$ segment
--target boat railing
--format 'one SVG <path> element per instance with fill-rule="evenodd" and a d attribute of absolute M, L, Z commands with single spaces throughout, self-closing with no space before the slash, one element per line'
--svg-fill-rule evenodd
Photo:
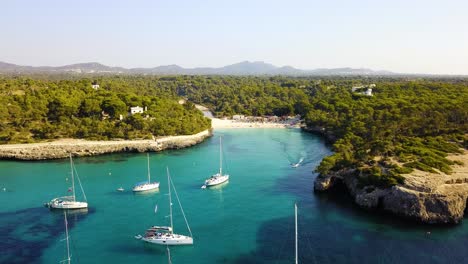
<path fill-rule="evenodd" d="M 72 196 L 63 196 L 61 197 L 55 198 L 52 200 L 73 200 L 74 197 Z"/>

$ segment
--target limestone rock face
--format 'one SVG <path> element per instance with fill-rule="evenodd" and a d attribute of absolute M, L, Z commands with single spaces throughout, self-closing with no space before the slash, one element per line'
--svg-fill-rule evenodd
<path fill-rule="evenodd" d="M 126 140 L 104 141 L 91 141 L 76 139 L 72 139 L 60 140 L 52 142 L 42 143 L 22 144 L 0 145 L 0 159 L 31 160 L 42 160 L 68 158 L 70 152 L 77 156 L 91 156 L 109 153 L 124 152 L 155 152 L 170 149 L 177 149 L 191 146 L 201 142 L 212 135 L 211 130 L 206 130 L 194 135 L 180 136 L 172 136 L 154 139 L 155 140 Z"/>
<path fill-rule="evenodd" d="M 383 207 L 384 209 L 397 214 L 417 219 L 423 222 L 430 223 L 457 223 L 461 221 L 464 215 L 468 194 L 464 193 L 450 193 L 442 194 L 434 193 L 416 192 L 400 187 L 395 187 L 383 197 Z"/>
<path fill-rule="evenodd" d="M 350 176 L 350 171 L 342 171 L 338 173 L 329 175 L 321 175 L 315 180 L 314 189 L 318 191 L 325 191 L 331 189 L 336 181 L 342 181 L 345 185 L 356 203 L 360 206 L 366 208 L 380 208 L 398 215 L 426 223 L 451 224 L 460 222 L 463 218 L 465 212 L 468 196 L 468 150 L 462 155 L 455 155 L 449 156 L 450 159 L 464 162 L 464 165 L 454 165 L 452 174 L 448 175 L 443 173 L 436 174 L 416 170 L 410 174 L 405 175 L 405 184 L 396 186 L 386 189 L 380 189 L 373 186 L 366 186 L 363 188 L 358 188 L 358 183 L 356 177 Z"/>

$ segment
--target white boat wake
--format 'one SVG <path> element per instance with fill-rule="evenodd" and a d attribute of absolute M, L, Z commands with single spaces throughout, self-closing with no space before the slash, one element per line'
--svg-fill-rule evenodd
<path fill-rule="evenodd" d="M 292 162 L 291 167 L 296 168 L 300 166 L 300 165 L 304 160 L 304 158 L 300 158 L 300 159 L 297 163 L 293 163 Z"/>

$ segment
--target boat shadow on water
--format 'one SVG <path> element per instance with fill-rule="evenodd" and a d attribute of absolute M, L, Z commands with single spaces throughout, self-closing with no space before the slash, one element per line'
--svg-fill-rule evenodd
<path fill-rule="evenodd" d="M 0 247 L 2 250 L 0 257 L 0 263 L 38 263 L 45 249 L 47 248 L 64 234 L 63 217 L 63 210 L 49 210 L 43 207 L 35 207 L 16 211 L 0 213 Z M 95 212 L 91 207 L 87 212 L 82 211 L 76 212 L 72 212 L 75 210 L 68 210 L 69 214 L 69 229 L 72 229 L 77 223 Z"/>

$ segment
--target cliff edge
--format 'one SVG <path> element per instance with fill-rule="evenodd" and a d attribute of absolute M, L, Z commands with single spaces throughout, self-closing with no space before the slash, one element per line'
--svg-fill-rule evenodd
<path fill-rule="evenodd" d="M 351 170 L 347 170 L 339 171 L 333 174 L 325 175 L 319 175 L 316 179 L 314 185 L 314 191 L 326 191 L 331 189 L 337 182 L 344 183 L 356 203 L 360 206 L 366 208 L 379 208 L 392 213 L 405 217 L 414 219 L 421 222 L 435 224 L 442 224 L 459 223 L 463 218 L 466 207 L 468 195 L 468 150 L 462 154 L 456 155 L 450 155 L 448 159 L 461 161 L 465 165 L 456 165 L 452 166 L 453 171 L 450 175 L 440 172 L 439 174 L 426 172 L 415 170 L 412 173 L 403 175 L 406 182 L 402 185 L 397 185 L 390 188 L 384 189 L 377 188 L 373 186 L 366 186 L 362 188 L 358 188 L 358 183 Z"/>

